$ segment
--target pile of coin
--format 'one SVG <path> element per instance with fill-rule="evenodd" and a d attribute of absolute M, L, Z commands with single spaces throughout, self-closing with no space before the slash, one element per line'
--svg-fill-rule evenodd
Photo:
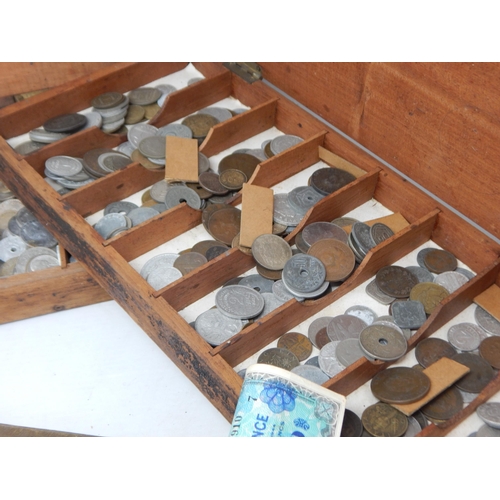
<path fill-rule="evenodd" d="M 500 437 L 500 403 L 496 402 L 488 402 L 478 406 L 476 413 L 484 423 L 473 436 L 476 437 Z"/>
<path fill-rule="evenodd" d="M 85 115 L 77 113 L 70 113 L 56 116 L 48 120 L 39 128 L 30 131 L 29 134 L 30 140 L 35 143 L 35 147 L 40 144 L 43 145 L 53 143 L 85 128 L 88 123 L 88 119 Z"/>

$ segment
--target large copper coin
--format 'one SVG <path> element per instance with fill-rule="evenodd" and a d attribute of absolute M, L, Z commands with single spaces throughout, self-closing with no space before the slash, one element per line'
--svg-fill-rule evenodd
<path fill-rule="evenodd" d="M 387 295 L 397 298 L 406 298 L 410 296 L 410 292 L 418 283 L 418 279 L 409 271 L 403 267 L 397 266 L 385 266 L 378 271 L 375 278 L 378 288 Z"/>
<path fill-rule="evenodd" d="M 377 437 L 398 437 L 403 435 L 406 431 L 408 427 L 408 419 L 404 414 L 386 403 L 377 403 L 366 408 L 363 413 L 361 418 L 363 426 L 370 435 Z"/>
<path fill-rule="evenodd" d="M 395 367 L 386 369 L 376 374 L 371 382 L 371 389 L 374 396 L 383 402 L 394 404 L 404 404 L 416 401 L 426 395 L 430 388 L 430 378 L 422 372 L 408 367 Z"/>
<path fill-rule="evenodd" d="M 182 125 L 184 125 L 191 129 L 193 134 L 193 138 L 202 139 L 206 137 L 212 127 L 219 123 L 219 120 L 213 116 L 208 114 L 199 113 L 199 114 L 192 115 L 187 117 L 182 121 Z"/>
<path fill-rule="evenodd" d="M 447 389 L 421 408 L 421 412 L 427 417 L 434 420 L 447 420 L 463 409 L 463 398 L 458 388 L 454 386 Z"/>
<path fill-rule="evenodd" d="M 287 349 L 296 355 L 299 361 L 304 361 L 311 355 L 312 351 L 312 344 L 310 340 L 304 335 L 300 333 L 294 332 L 289 332 L 280 337 L 277 344 L 277 348 L 283 348 Z"/>
<path fill-rule="evenodd" d="M 327 195 L 336 191 L 353 181 L 357 178 L 347 171 L 333 167 L 327 167 L 316 170 L 312 175 L 310 180 L 311 186 L 315 188 L 320 194 Z"/>
<path fill-rule="evenodd" d="M 260 354 L 258 358 L 257 363 L 269 364 L 275 366 L 288 370 L 290 370 L 295 367 L 299 365 L 300 363 L 296 355 L 287 349 L 281 348 L 271 348 L 264 351 Z"/>
<path fill-rule="evenodd" d="M 202 214 L 202 223 L 204 227 L 207 231 L 208 233 L 208 223 L 209 219 L 214 212 L 221 210 L 227 209 L 229 205 L 223 204 L 209 204 L 203 209 Z"/>
<path fill-rule="evenodd" d="M 361 437 L 363 433 L 363 426 L 360 418 L 352 411 L 348 409 L 345 409 L 344 418 L 342 424 L 341 437 Z"/>
<path fill-rule="evenodd" d="M 326 271 L 326 280 L 332 282 L 343 281 L 351 274 L 355 266 L 355 256 L 349 246 L 341 241 L 332 239 L 324 239 L 312 244 L 307 253 L 319 259 L 324 264 Z"/>
<path fill-rule="evenodd" d="M 241 215 L 241 211 L 233 207 L 226 207 L 226 209 L 215 211 L 210 217 L 207 224 L 209 232 L 213 238 L 227 245 L 231 245 L 234 238 L 240 231 Z"/>
<path fill-rule="evenodd" d="M 425 254 L 423 261 L 426 268 L 430 271 L 434 273 L 438 274 L 449 271 L 454 271 L 457 267 L 457 261 L 454 255 L 447 251 L 438 249 L 433 249 Z"/>
<path fill-rule="evenodd" d="M 482 341 L 479 347 L 479 352 L 483 359 L 484 359 L 495 369 L 500 369 L 500 337 L 494 336 L 492 337 L 488 337 L 483 340 Z"/>
<path fill-rule="evenodd" d="M 427 338 L 418 343 L 415 349 L 415 356 L 419 364 L 425 368 L 426 368 L 443 357 L 446 357 L 452 359 L 457 353 L 454 347 L 447 341 L 437 338 Z"/>
<path fill-rule="evenodd" d="M 466 392 L 478 393 L 494 378 L 494 372 L 491 366 L 488 362 L 478 355 L 466 352 L 455 354 L 452 359 L 457 362 L 462 364 L 470 368 L 470 372 L 460 379 L 455 383 L 456 387 Z"/>
<path fill-rule="evenodd" d="M 410 294 L 410 300 L 416 300 L 421 302 L 424 306 L 426 314 L 431 314 L 441 302 L 444 299 L 449 296 L 449 292 L 442 286 L 434 283 L 419 283 L 413 287 Z"/>
<path fill-rule="evenodd" d="M 243 153 L 233 153 L 223 158 L 219 163 L 218 167 L 218 171 L 219 175 L 228 170 L 236 170 L 240 171 L 245 175 L 247 179 L 251 178 L 257 166 L 260 162 L 260 160 L 254 156 L 249 154 Z"/>

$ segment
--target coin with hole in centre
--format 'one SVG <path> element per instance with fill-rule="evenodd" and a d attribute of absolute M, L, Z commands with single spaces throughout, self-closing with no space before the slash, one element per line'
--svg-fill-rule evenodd
<path fill-rule="evenodd" d="M 404 404 L 411 403 L 420 399 L 426 395 L 430 388 L 430 378 L 422 372 L 409 367 L 395 367 L 388 368 L 376 374 L 373 378 L 370 385 L 371 390 L 374 396 L 383 402 L 391 404 Z"/>
<path fill-rule="evenodd" d="M 366 355 L 370 358 L 383 361 L 393 361 L 398 359 L 406 353 L 407 347 L 407 340 L 398 328 L 390 324 L 379 324 L 375 323 L 365 328 L 361 333 L 359 339 L 361 348 Z"/>

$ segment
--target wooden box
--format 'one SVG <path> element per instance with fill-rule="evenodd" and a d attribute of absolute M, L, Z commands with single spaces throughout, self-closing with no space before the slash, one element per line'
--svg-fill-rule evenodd
<path fill-rule="evenodd" d="M 219 347 L 208 346 L 180 313 L 233 278 L 255 267 L 254 259 L 234 248 L 163 289 L 155 292 L 129 262 L 200 225 L 202 213 L 182 204 L 105 242 L 84 218 L 103 209 L 109 202 L 121 200 L 142 190 L 164 177 L 162 172 L 151 172 L 136 163 L 61 197 L 43 181 L 44 161 L 57 154 L 77 156 L 94 147 L 114 147 L 126 140 L 126 136 L 107 134 L 95 128 L 82 131 L 22 158 L 6 141 L 39 126 L 50 117 L 89 108 L 91 98 L 107 91 L 126 92 L 183 69 L 186 63 L 125 63 L 111 65 L 0 111 L 0 177 L 79 262 L 70 264 L 64 251 L 61 268 L 3 279 L 0 283 L 2 317 L 7 321 L 109 299 L 115 299 L 228 420 L 232 419 L 242 381 L 234 369 L 284 334 L 336 302 L 373 277 L 381 267 L 394 263 L 428 241 L 450 251 L 477 275 L 442 302 L 408 343 L 410 350 L 472 304 L 474 297 L 494 284 L 500 284 L 499 229 L 496 196 L 499 180 L 493 166 L 497 155 L 497 129 L 480 106 L 489 102 L 489 96 L 476 96 L 466 83 L 468 66 L 345 64 L 262 64 L 264 77 L 316 112 L 493 234 L 489 236 L 365 151 L 262 81 L 249 84 L 218 63 L 194 63 L 205 79 L 171 94 L 150 124 L 162 126 L 232 96 L 250 109 L 214 127 L 199 149 L 209 158 L 272 128 L 304 138 L 302 143 L 261 163 L 250 182 L 270 188 L 320 162 L 355 172 L 356 180 L 314 206 L 287 239 L 293 245 L 296 234 L 308 223 L 337 218 L 368 202 L 375 201 L 393 213 L 400 213 L 409 224 L 370 252 L 357 269 L 339 288 L 319 299 L 300 302 L 290 300 Z M 323 385 L 348 396 L 390 364 L 360 359 Z M 498 376 L 464 410 L 441 426 L 430 424 L 421 435 L 445 435 L 500 388 Z M 466 95 L 444 88 L 436 90 L 436 77 L 449 71 L 459 78 Z M 240 193 L 230 201 L 231 206 L 241 203 Z"/>

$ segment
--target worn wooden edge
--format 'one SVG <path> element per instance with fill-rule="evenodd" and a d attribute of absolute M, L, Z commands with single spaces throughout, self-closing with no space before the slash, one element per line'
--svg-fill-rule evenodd
<path fill-rule="evenodd" d="M 61 437 L 94 437 L 96 436 L 54 430 L 35 428 L 31 427 L 17 426 L 5 424 L 0 424 L 0 437 L 4 438 L 13 437 L 46 437 L 50 438 Z"/>

